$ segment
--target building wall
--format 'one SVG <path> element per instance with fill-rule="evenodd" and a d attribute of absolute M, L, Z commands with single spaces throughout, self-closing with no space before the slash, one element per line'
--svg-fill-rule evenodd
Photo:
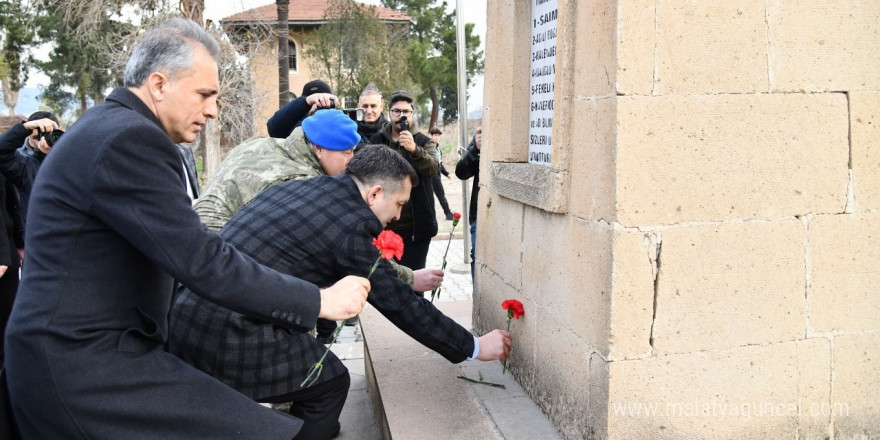
<path fill-rule="evenodd" d="M 488 12 L 481 190 L 478 217 L 474 325 L 481 332 L 506 325 L 500 302 L 508 297 L 523 300 L 527 314 L 510 328 L 515 338 L 510 370 L 566 438 L 814 438 L 855 439 L 880 437 L 880 232 L 880 57 L 880 3 L 870 0 L 810 2 L 795 0 L 734 0 L 727 2 L 559 0 L 552 163 L 549 167 L 528 164 L 530 21 L 530 0 L 492 0 Z"/>
<path fill-rule="evenodd" d="M 271 43 L 263 42 L 257 46 L 250 59 L 252 76 L 255 83 L 255 91 L 257 107 L 257 113 L 255 117 L 255 126 L 259 136 L 268 136 L 266 123 L 279 108 L 278 91 L 279 87 L 278 74 L 278 61 L 277 40 Z M 290 69 L 290 75 L 289 88 L 296 96 L 300 96 L 303 86 L 312 79 L 310 69 L 303 57 L 303 40 L 310 31 L 291 26 L 290 39 L 296 42 L 298 49 L 298 70 Z"/>

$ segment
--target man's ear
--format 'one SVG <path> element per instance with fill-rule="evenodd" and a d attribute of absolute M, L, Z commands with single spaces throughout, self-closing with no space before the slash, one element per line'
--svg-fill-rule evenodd
<path fill-rule="evenodd" d="M 150 94 L 154 101 L 163 101 L 166 90 L 169 85 L 169 78 L 161 72 L 152 72 L 147 80 L 148 89 Z"/>
<path fill-rule="evenodd" d="M 378 198 L 383 196 L 383 189 L 381 185 L 375 185 L 368 188 L 366 200 L 369 206 L 373 206 L 373 205 L 378 199 Z"/>

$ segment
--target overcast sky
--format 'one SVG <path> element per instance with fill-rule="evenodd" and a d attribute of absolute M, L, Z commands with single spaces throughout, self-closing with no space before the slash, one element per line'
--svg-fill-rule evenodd
<path fill-rule="evenodd" d="M 227 16 L 249 9 L 269 4 L 275 4 L 273 0 L 228 0 L 224 1 L 207 1 L 204 14 L 205 18 L 218 21 Z M 486 0 L 461 0 L 464 23 L 474 23 L 476 33 L 480 36 L 481 44 L 485 44 L 486 24 Z M 475 78 L 474 85 L 469 89 L 468 112 L 481 108 L 483 93 L 483 75 Z M 456 8 L 456 0 L 447 0 L 450 12 Z M 357 0 L 362 3 L 380 5 L 379 0 Z M 293 8 L 296 0 L 291 0 Z"/>

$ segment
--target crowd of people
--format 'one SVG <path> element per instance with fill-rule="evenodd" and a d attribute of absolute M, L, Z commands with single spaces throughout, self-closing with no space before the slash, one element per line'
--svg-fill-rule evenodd
<path fill-rule="evenodd" d="M 499 329 L 477 336 L 440 312 L 422 294 L 443 284 L 443 270 L 425 268 L 430 239 L 438 233 L 435 193 L 448 220 L 452 218 L 439 176 L 450 176 L 441 163 L 438 128 L 424 135 L 416 124 L 414 97 L 403 90 L 390 93 L 386 118 L 384 94 L 371 84 L 358 97 L 364 119 L 355 121 L 338 108 L 339 100 L 324 81 L 314 80 L 267 122 L 269 137 L 251 139 L 232 149 L 202 192 L 190 144 L 217 113 L 219 48 L 215 40 L 194 22 L 174 17 L 147 31 L 135 47 L 125 67 L 122 86 L 113 90 L 104 103 L 90 109 L 65 132 L 53 114 L 39 111 L 0 135 L 0 331 L 0 438 L 215 439 L 330 439 L 341 431 L 339 420 L 351 380 L 343 363 L 327 350 L 339 320 L 352 325 L 367 301 L 400 329 L 451 362 L 504 360 L 511 353 L 511 334 Z M 474 237 L 481 133 L 480 129 L 454 171 L 459 178 L 475 178 L 470 218 Z M 378 253 L 372 241 L 384 230 L 395 231 L 404 241 L 400 260 L 381 260 L 371 272 Z M 316 381 L 302 385 L 311 366 L 320 361 L 323 366 Z M 290 402 L 287 413 L 260 404 Z"/>

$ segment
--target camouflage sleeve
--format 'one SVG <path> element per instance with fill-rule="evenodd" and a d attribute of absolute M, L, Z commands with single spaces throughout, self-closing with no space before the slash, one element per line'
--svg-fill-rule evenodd
<path fill-rule="evenodd" d="M 221 198 L 212 193 L 207 193 L 199 197 L 195 202 L 193 208 L 199 216 L 203 224 L 205 224 L 210 231 L 219 231 L 231 217 L 233 213 L 229 212 Z"/>
<path fill-rule="evenodd" d="M 392 260 L 388 260 L 392 266 L 393 266 L 397 273 L 398 278 L 402 280 L 411 286 L 413 286 L 414 280 L 414 275 L 412 269 L 397 263 Z"/>

